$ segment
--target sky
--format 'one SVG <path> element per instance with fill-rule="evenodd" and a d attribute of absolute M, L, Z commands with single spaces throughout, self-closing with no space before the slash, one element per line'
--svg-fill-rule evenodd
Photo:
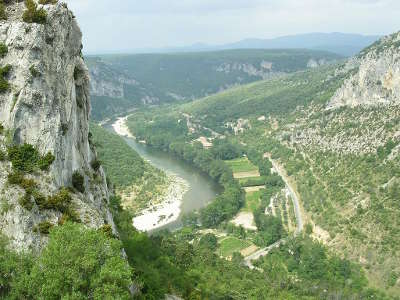
<path fill-rule="evenodd" d="M 400 0 L 64 0 L 73 11 L 83 32 L 85 53 L 99 53 L 128 52 L 141 49 L 188 46 L 197 43 L 203 43 L 215 45 L 233 42 L 248 38 L 272 38 L 280 36 L 313 32 L 337 32 L 382 35 L 392 33 L 400 30 Z"/>

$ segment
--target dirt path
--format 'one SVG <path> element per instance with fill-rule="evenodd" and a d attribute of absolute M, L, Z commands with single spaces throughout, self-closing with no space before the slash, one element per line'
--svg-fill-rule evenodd
<path fill-rule="evenodd" d="M 260 177 L 260 174 L 258 170 L 253 170 L 255 171 L 241 172 L 237 172 L 233 174 L 233 175 L 235 179 L 239 179 L 253 177 Z"/>
<path fill-rule="evenodd" d="M 256 186 L 248 187 L 244 187 L 245 192 L 248 193 L 260 191 L 261 189 L 265 189 L 265 185 L 261 185 L 263 186 Z"/>
<path fill-rule="evenodd" d="M 231 222 L 237 226 L 241 226 L 246 229 L 249 230 L 255 231 L 258 229 L 257 228 L 254 223 L 254 217 L 252 212 L 241 212 L 236 215 L 236 216 Z"/>

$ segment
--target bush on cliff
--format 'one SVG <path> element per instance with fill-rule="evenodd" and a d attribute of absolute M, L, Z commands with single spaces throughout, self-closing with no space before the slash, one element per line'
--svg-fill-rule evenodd
<path fill-rule="evenodd" d="M 47 16 L 47 12 L 42 8 L 38 9 L 36 2 L 33 0 L 25 0 L 25 3 L 26 9 L 23 14 L 23 21 L 28 23 L 32 23 L 45 24 L 46 22 Z"/>

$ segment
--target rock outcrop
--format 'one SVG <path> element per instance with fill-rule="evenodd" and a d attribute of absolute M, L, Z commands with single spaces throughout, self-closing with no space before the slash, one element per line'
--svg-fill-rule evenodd
<path fill-rule="evenodd" d="M 46 24 L 26 23 L 21 19 L 25 8 L 24 3 L 15 2 L 6 6 L 8 19 L 0 22 L 0 42 L 8 46 L 8 51 L 0 61 L 1 66 L 9 65 L 11 68 L 6 78 L 11 88 L 0 94 L 0 121 L 8 133 L 1 137 L 1 146 L 5 152 L 6 141 L 19 145 L 26 143 L 33 145 L 42 155 L 50 152 L 56 157 L 48 172 L 38 171 L 29 176 L 37 182 L 41 193 L 46 197 L 55 193 L 61 188 L 72 186 L 72 174 L 77 171 L 83 175 L 85 189 L 84 193 L 75 191 L 71 193 L 73 206 L 81 221 L 89 226 L 97 228 L 107 223 L 113 225 L 112 217 L 108 209 L 108 191 L 104 173 L 101 168 L 94 170 L 90 164 L 97 159 L 94 148 L 89 141 L 89 127 L 88 122 L 90 110 L 89 87 L 89 74 L 81 53 L 82 45 L 82 35 L 73 13 L 69 11 L 66 4 L 60 3 L 53 5 L 38 5 L 47 12 Z M 24 194 L 20 187 L 7 184 L 7 176 L 13 170 L 10 161 L 0 162 L 0 189 L 2 193 L 1 205 L 8 208 L 0 211 L 0 231 L 11 239 L 12 244 L 18 249 L 34 248 L 39 249 L 46 241 L 46 236 L 32 231 L 38 224 L 45 221 L 57 226 L 63 213 L 52 210 L 42 210 L 35 205 L 30 211 L 20 206 L 18 199 Z"/>
<path fill-rule="evenodd" d="M 126 97 L 125 89 L 125 85 L 136 86 L 141 85 L 136 80 L 132 78 L 128 75 L 121 72 L 118 72 L 112 68 L 112 66 L 108 65 L 99 58 L 94 58 L 95 62 L 90 63 L 90 92 L 92 96 L 107 97 L 119 99 Z"/>
<path fill-rule="evenodd" d="M 328 109 L 332 109 L 344 106 L 354 107 L 359 105 L 370 106 L 383 105 L 400 104 L 400 32 L 383 38 L 360 53 L 360 55 L 348 63 L 347 69 L 352 69 L 350 76 L 332 98 L 328 105 Z"/>

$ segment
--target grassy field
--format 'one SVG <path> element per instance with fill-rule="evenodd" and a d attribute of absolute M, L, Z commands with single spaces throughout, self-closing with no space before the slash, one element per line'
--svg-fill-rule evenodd
<path fill-rule="evenodd" d="M 227 237 L 220 242 L 219 247 L 217 251 L 220 256 L 226 257 L 230 256 L 235 252 L 239 252 L 244 249 L 250 246 L 251 246 L 251 242 L 247 241 L 248 240 L 243 240 L 233 237 Z"/>
<path fill-rule="evenodd" d="M 257 166 L 253 165 L 247 158 L 240 158 L 232 160 L 226 161 L 225 161 L 230 167 L 231 168 L 233 173 L 249 172 L 258 170 Z"/>
<path fill-rule="evenodd" d="M 260 204 L 261 191 L 256 191 L 258 192 L 254 192 L 248 193 L 246 195 L 246 200 L 245 207 L 242 209 L 245 211 L 249 211 L 251 212 L 257 209 Z"/>

